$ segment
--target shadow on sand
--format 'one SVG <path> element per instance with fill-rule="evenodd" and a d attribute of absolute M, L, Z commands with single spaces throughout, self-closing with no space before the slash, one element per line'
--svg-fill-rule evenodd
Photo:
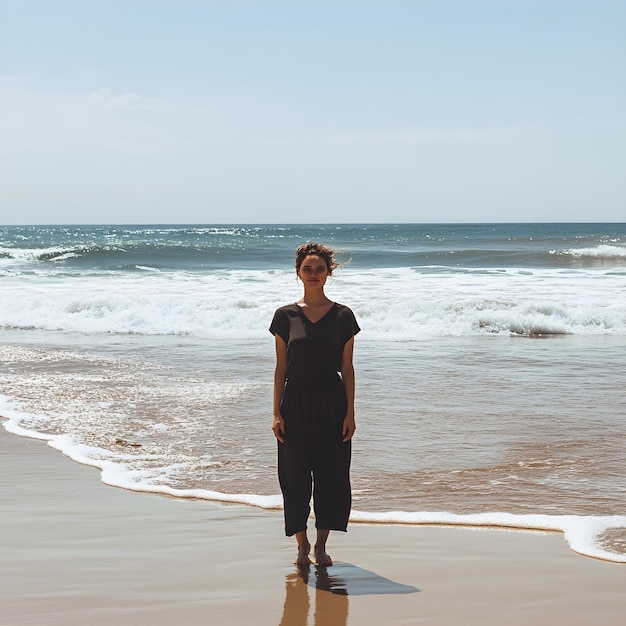
<path fill-rule="evenodd" d="M 330 568 L 315 566 L 302 567 L 286 576 L 286 594 L 280 626 L 307 626 L 310 604 L 308 586 L 315 589 L 315 605 L 314 622 L 315 626 L 348 626 L 349 604 L 348 595 L 406 594 L 420 592 L 416 587 L 395 582 L 369 571 L 348 563 L 336 563 Z"/>

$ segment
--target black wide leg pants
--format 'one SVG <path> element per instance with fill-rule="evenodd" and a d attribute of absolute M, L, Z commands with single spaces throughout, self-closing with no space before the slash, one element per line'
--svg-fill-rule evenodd
<path fill-rule="evenodd" d="M 343 442 L 342 427 L 347 408 L 345 390 L 341 378 L 337 375 L 329 380 L 319 381 L 287 380 L 280 409 L 285 424 L 284 443 L 278 443 L 278 474 L 284 501 L 285 531 L 288 537 L 305 529 L 310 512 L 310 501 L 313 496 L 316 529 L 322 529 L 346 531 L 351 505 L 351 493 L 349 473 L 351 457 L 351 441 Z"/>

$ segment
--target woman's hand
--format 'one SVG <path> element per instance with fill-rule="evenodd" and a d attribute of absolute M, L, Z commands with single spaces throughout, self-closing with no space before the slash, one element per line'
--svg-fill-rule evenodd
<path fill-rule="evenodd" d="M 349 441 L 353 436 L 356 429 L 355 418 L 353 413 L 348 413 L 343 421 L 342 432 L 343 438 L 343 442 Z"/>
<path fill-rule="evenodd" d="M 272 429 L 276 438 L 279 442 L 284 443 L 284 420 L 280 414 L 276 415 L 275 413 L 272 428 Z"/>

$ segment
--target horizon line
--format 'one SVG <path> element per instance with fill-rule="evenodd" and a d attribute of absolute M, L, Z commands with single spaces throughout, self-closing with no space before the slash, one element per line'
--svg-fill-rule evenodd
<path fill-rule="evenodd" d="M 276 226 L 291 227 L 322 226 L 349 226 L 360 225 L 364 226 L 387 225 L 422 225 L 439 226 L 472 225 L 480 226 L 489 225 L 524 225 L 541 224 L 545 225 L 576 224 L 586 225 L 601 224 L 626 224 L 626 221 L 599 221 L 469 221 L 449 221 L 445 222 L 429 221 L 414 221 L 346 222 L 245 222 L 241 221 L 233 222 L 112 222 L 108 223 L 100 222 L 66 222 L 44 223 L 20 223 L 0 224 L 0 228 L 9 227 L 48 227 L 67 226 L 82 227 L 139 226 L 181 226 L 194 227 L 217 226 Z"/>

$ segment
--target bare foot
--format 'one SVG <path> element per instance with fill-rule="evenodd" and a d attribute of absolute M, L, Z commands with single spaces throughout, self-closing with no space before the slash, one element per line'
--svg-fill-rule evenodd
<path fill-rule="evenodd" d="M 320 549 L 316 548 L 314 552 L 315 556 L 316 564 L 323 567 L 328 567 L 333 565 L 333 562 L 330 556 L 326 553 L 324 548 Z"/>
<path fill-rule="evenodd" d="M 311 564 L 311 559 L 310 561 L 309 555 L 311 547 L 308 542 L 298 546 L 298 554 L 295 563 L 298 566 L 303 566 Z"/>

